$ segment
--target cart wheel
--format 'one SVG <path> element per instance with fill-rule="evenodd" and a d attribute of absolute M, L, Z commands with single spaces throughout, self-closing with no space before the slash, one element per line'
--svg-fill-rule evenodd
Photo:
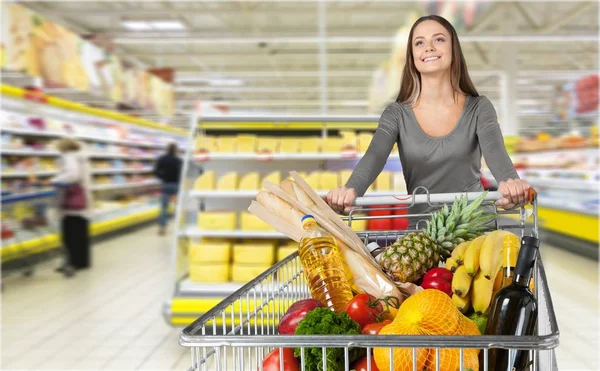
<path fill-rule="evenodd" d="M 33 269 L 29 269 L 25 271 L 24 271 L 23 275 L 26 277 L 31 277 L 33 275 L 34 271 Z"/>

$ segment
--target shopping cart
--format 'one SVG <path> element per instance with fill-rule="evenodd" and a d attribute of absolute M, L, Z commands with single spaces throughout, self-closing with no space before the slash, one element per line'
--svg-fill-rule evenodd
<path fill-rule="evenodd" d="M 393 348 L 412 348 L 413 370 L 417 370 L 417 348 L 436 349 L 436 370 L 440 370 L 440 349 L 445 348 L 460 349 L 460 370 L 464 370 L 464 349 L 481 349 L 480 369 L 488 371 L 488 351 L 493 348 L 503 348 L 511 351 L 526 350 L 530 352 L 531 367 L 526 369 L 545 371 L 557 369 L 554 349 L 559 345 L 559 332 L 541 256 L 538 256 L 534 273 L 535 292 L 538 302 L 537 334 L 532 336 L 394 336 L 365 335 L 307 336 L 277 335 L 277 323 L 290 305 L 298 300 L 309 298 L 310 294 L 299 257 L 296 252 L 281 261 L 242 287 L 183 330 L 180 336 L 180 344 L 191 348 L 192 370 L 262 370 L 262 361 L 271 350 L 278 348 L 301 348 L 302 371 L 304 367 L 304 357 L 307 348 L 322 347 L 324 356 L 326 348 L 343 348 L 345 362 L 343 370 L 350 370 L 349 347 L 367 348 L 368 365 L 372 348 L 388 348 L 390 352 L 390 369 L 394 370 Z M 349 224 L 359 219 L 388 218 L 409 218 L 412 229 L 395 231 L 357 232 L 365 242 L 390 240 L 423 227 L 430 212 L 454 201 L 458 194 L 419 194 L 415 191 L 410 197 L 366 197 L 357 199 L 356 204 L 362 209 L 354 210 L 348 219 Z M 518 235 L 530 234 L 537 238 L 537 201 L 533 193 L 531 205 L 513 210 L 497 210 L 494 201 L 502 197 L 498 192 L 488 193 L 481 207 L 488 208 L 497 214 L 492 223 L 496 229 L 509 230 Z M 419 206 L 428 208 L 425 213 L 385 216 L 355 216 L 364 211 L 363 207 L 389 204 L 393 208 L 412 209 Z M 467 193 L 470 202 L 482 193 Z M 327 371 L 327 359 L 323 356 L 323 369 Z M 280 369 L 285 369 L 281 360 Z"/>
<path fill-rule="evenodd" d="M 2 262 L 3 278 L 14 271 L 21 271 L 24 275 L 29 276 L 33 274 L 35 265 L 43 260 L 48 246 L 57 245 L 58 238 L 57 231 L 57 226 L 53 217 L 55 211 L 56 193 L 54 189 L 47 189 L 23 184 L 18 193 L 6 193 L 1 196 L 2 212 L 1 224 L 2 234 Z"/>

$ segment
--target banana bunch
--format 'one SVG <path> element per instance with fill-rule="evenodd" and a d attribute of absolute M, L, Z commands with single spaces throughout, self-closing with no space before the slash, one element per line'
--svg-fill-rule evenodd
<path fill-rule="evenodd" d="M 516 248 L 517 254 L 520 247 L 520 239 L 512 233 L 506 231 L 498 230 L 485 235 L 480 236 L 473 240 L 461 244 L 454 249 L 451 257 L 446 260 L 446 268 L 453 271 L 452 289 L 453 293 L 452 300 L 459 310 L 464 314 L 473 309 L 475 313 L 482 314 L 487 312 L 493 296 L 504 284 L 502 277 L 503 256 Z"/>

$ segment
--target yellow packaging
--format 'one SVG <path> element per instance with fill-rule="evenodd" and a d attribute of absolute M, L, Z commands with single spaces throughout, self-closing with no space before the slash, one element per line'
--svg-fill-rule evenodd
<path fill-rule="evenodd" d="M 199 283 L 221 283 L 229 281 L 230 269 L 230 265 L 228 264 L 201 265 L 197 264 L 190 264 L 189 269 L 189 276 L 191 281 Z"/>
<path fill-rule="evenodd" d="M 214 242 L 200 241 L 202 242 L 191 241 L 189 245 L 188 255 L 190 263 L 207 265 L 214 264 L 224 264 L 229 263 L 231 256 L 231 243 L 223 242 Z"/>
<path fill-rule="evenodd" d="M 351 229 L 355 231 L 366 231 L 367 229 L 367 220 L 352 220 L 352 222 Z"/>
<path fill-rule="evenodd" d="M 237 152 L 256 152 L 257 142 L 257 137 L 254 135 L 238 135 L 236 139 L 237 139 Z"/>
<path fill-rule="evenodd" d="M 281 260 L 297 251 L 298 247 L 297 248 L 297 243 L 293 242 L 295 243 L 292 245 L 286 245 L 282 246 L 277 249 L 277 261 L 281 261 Z"/>
<path fill-rule="evenodd" d="M 245 174 L 241 179 L 239 183 L 239 188 L 237 189 L 241 190 L 252 191 L 260 189 L 260 176 L 258 172 L 251 172 L 246 174 Z"/>
<path fill-rule="evenodd" d="M 375 189 L 378 191 L 390 191 L 392 188 L 392 173 L 388 171 L 382 171 L 376 179 L 375 184 Z"/>
<path fill-rule="evenodd" d="M 358 136 L 358 141 L 357 139 L 358 145 L 358 151 L 362 153 L 366 152 L 369 146 L 372 139 L 373 135 L 372 133 L 360 133 Z"/>
<path fill-rule="evenodd" d="M 281 153 L 297 153 L 300 148 L 300 142 L 299 138 L 295 137 L 290 137 L 292 138 L 281 138 L 280 140 L 279 147 L 278 151 Z"/>
<path fill-rule="evenodd" d="M 304 179 L 309 185 L 313 190 L 321 190 L 321 172 L 316 171 L 307 175 Z"/>
<path fill-rule="evenodd" d="M 232 264 L 232 275 L 231 280 L 234 282 L 246 283 L 246 282 L 250 281 L 268 269 L 272 265 L 252 265 Z"/>
<path fill-rule="evenodd" d="M 216 173 L 213 171 L 206 171 L 206 172 L 199 176 L 196 180 L 194 184 L 194 190 L 211 190 L 211 191 L 215 189 L 216 181 Z"/>
<path fill-rule="evenodd" d="M 339 187 L 340 181 L 340 177 L 339 173 L 335 172 L 328 172 L 326 171 L 321 173 L 321 189 L 328 190 L 330 190 Z"/>
<path fill-rule="evenodd" d="M 217 183 L 217 190 L 221 191 L 236 190 L 237 190 L 238 186 L 238 176 L 237 172 L 230 172 L 220 177 Z"/>
<path fill-rule="evenodd" d="M 195 138 L 195 149 L 196 151 L 200 151 L 217 152 L 217 141 L 215 137 L 209 136 L 199 136 Z"/>
<path fill-rule="evenodd" d="M 393 174 L 393 188 L 394 192 L 398 192 L 405 193 L 407 192 L 407 189 L 403 173 L 401 172 L 397 172 Z"/>
<path fill-rule="evenodd" d="M 320 153 L 321 151 L 321 139 L 317 137 L 309 137 L 311 138 L 307 138 L 301 139 L 299 140 L 300 148 L 300 152 L 303 153 Z"/>
<path fill-rule="evenodd" d="M 279 141 L 277 138 L 273 137 L 258 137 L 257 147 L 257 151 L 259 152 L 266 151 L 273 153 L 277 152 L 278 150 L 279 145 Z"/>
<path fill-rule="evenodd" d="M 253 231 L 260 230 L 267 231 L 271 231 L 274 229 L 270 225 L 266 223 L 259 218 L 249 212 L 241 212 L 240 219 L 240 229 Z"/>
<path fill-rule="evenodd" d="M 279 185 L 281 181 L 281 174 L 279 171 L 275 171 L 266 175 L 263 179 L 263 181 L 267 180 L 276 185 Z"/>
<path fill-rule="evenodd" d="M 342 139 L 342 147 L 346 149 L 348 149 L 352 148 L 356 149 L 357 145 L 357 137 L 355 132 L 353 131 L 340 131 L 340 135 Z"/>
<path fill-rule="evenodd" d="M 272 243 L 245 243 L 241 244 L 233 244 L 233 261 L 235 264 L 250 265 L 269 266 L 273 264 L 275 256 L 275 249 Z"/>
<path fill-rule="evenodd" d="M 236 152 L 237 150 L 237 139 L 236 137 L 228 136 L 221 136 L 217 138 L 217 147 L 219 152 L 232 153 Z"/>
<path fill-rule="evenodd" d="M 236 214 L 237 213 L 233 212 L 200 211 L 197 218 L 199 228 L 205 230 L 234 230 L 236 227 Z"/>
<path fill-rule="evenodd" d="M 322 152 L 325 153 L 340 153 L 343 147 L 343 139 L 338 137 L 329 137 L 324 139 L 323 138 L 322 148 Z"/>
<path fill-rule="evenodd" d="M 341 186 L 345 186 L 345 185 L 349 179 L 352 173 L 352 170 L 342 170 L 340 173 L 340 184 Z"/>

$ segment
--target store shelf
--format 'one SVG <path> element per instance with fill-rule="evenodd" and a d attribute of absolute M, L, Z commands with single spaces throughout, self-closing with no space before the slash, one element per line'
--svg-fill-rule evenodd
<path fill-rule="evenodd" d="M 190 191 L 188 196 L 199 198 L 203 198 L 207 199 L 212 198 L 218 199 L 219 198 L 252 198 L 257 196 L 259 190 L 241 190 L 237 191 Z M 365 194 L 365 197 L 374 196 L 403 196 L 408 194 L 405 192 L 381 191 L 377 191 L 375 192 L 369 192 Z M 317 191 L 318 196 L 324 197 L 328 194 L 328 190 Z"/>
<path fill-rule="evenodd" d="M 518 171 L 519 177 L 525 180 L 534 187 L 552 188 L 559 189 L 568 189 L 597 192 L 600 188 L 600 173 L 596 171 L 569 169 L 526 169 Z M 481 171 L 482 174 L 486 179 L 495 180 L 490 170 L 486 169 Z M 579 175 L 580 179 L 572 179 Z"/>
<path fill-rule="evenodd" d="M 83 135 L 75 135 L 79 139 L 89 141 L 93 141 L 107 143 L 123 145 L 136 147 L 159 148 L 166 148 L 166 145 L 153 143 L 139 142 L 127 140 L 106 138 L 102 138 L 93 136 Z"/>
<path fill-rule="evenodd" d="M 224 283 L 198 283 L 194 282 L 189 279 L 185 279 L 180 282 L 179 286 L 179 290 L 180 294 L 185 295 L 210 296 L 226 296 L 240 289 L 244 285 L 241 283 L 228 282 Z"/>
<path fill-rule="evenodd" d="M 96 175 L 103 174 L 111 174 L 130 173 L 148 173 L 153 171 L 153 168 L 133 169 L 127 169 L 111 168 L 109 169 L 94 169 L 92 170 L 92 174 Z"/>
<path fill-rule="evenodd" d="M 69 134 L 68 133 L 59 131 L 52 131 L 40 130 L 28 129 L 18 128 L 4 127 L 0 129 L 1 132 L 26 136 L 47 137 L 63 137 Z"/>
<path fill-rule="evenodd" d="M 159 155 L 142 155 L 130 154 L 108 153 L 95 152 L 93 153 L 89 153 L 88 156 L 90 158 L 106 158 L 119 159 L 140 160 L 155 160 Z"/>
<path fill-rule="evenodd" d="M 34 172 L 28 171 L 14 171 L 12 172 L 3 172 L 1 176 L 3 177 L 1 178 L 21 178 L 28 177 L 32 175 L 39 176 L 49 176 L 56 175 L 58 171 L 32 171 Z"/>
<path fill-rule="evenodd" d="M 156 181 L 150 182 L 131 183 L 119 184 L 110 184 L 94 185 L 90 188 L 94 191 L 109 190 L 119 189 L 147 187 L 160 185 L 160 182 Z"/>
<path fill-rule="evenodd" d="M 364 154 L 360 153 L 349 153 L 345 154 L 339 153 L 285 153 L 268 154 L 246 153 L 216 153 L 212 154 L 195 154 L 194 157 L 197 162 L 217 161 L 238 160 L 263 161 L 267 162 L 272 161 L 299 160 L 352 160 L 362 158 Z M 390 160 L 399 160 L 399 156 L 396 154 L 391 154 L 389 157 Z"/>
<path fill-rule="evenodd" d="M 202 237 L 235 238 L 264 239 L 271 239 L 276 238 L 287 239 L 288 237 L 281 233 L 273 231 L 260 231 L 238 230 L 221 230 L 223 231 L 213 230 L 209 231 L 193 227 L 189 227 L 181 232 L 181 235 L 189 237 L 195 237 L 199 238 Z"/>
<path fill-rule="evenodd" d="M 512 156 L 517 157 L 528 157 L 532 158 L 539 157 L 562 156 L 583 155 L 587 155 L 598 156 L 598 148 L 575 148 L 573 149 L 560 149 L 543 151 L 529 152 L 521 152 L 513 153 Z"/>
<path fill-rule="evenodd" d="M 43 157 L 58 156 L 61 154 L 57 151 L 37 151 L 29 149 L 3 149 L 0 153 L 2 155 L 20 156 Z"/>

